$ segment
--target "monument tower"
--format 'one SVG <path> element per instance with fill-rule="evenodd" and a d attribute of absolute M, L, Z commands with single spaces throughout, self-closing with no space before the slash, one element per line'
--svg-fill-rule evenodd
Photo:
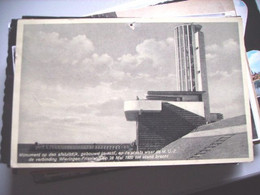
<path fill-rule="evenodd" d="M 137 135 L 136 140 L 137 150 L 158 150 L 188 133 L 198 127 L 210 121 L 208 90 L 206 64 L 205 60 L 204 39 L 200 25 L 190 24 L 183 24 L 174 28 L 175 50 L 175 62 L 177 78 L 177 91 L 148 91 L 147 94 L 146 99 L 142 100 L 129 101 L 125 101 L 124 106 L 125 116 L 128 121 L 136 121 L 136 127 Z"/>

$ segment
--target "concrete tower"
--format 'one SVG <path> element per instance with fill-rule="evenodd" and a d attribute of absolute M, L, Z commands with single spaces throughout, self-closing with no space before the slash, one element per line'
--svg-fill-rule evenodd
<path fill-rule="evenodd" d="M 205 57 L 205 53 L 204 36 L 201 30 L 202 26 L 193 24 L 186 24 L 175 27 L 174 31 L 175 45 L 175 60 L 176 64 L 177 86 L 178 91 L 203 91 L 203 98 L 205 115 L 206 121 L 210 121 L 210 112 L 209 105 L 208 88 L 207 73 Z"/>

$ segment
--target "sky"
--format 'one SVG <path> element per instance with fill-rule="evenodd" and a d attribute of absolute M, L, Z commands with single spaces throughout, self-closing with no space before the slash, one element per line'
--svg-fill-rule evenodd
<path fill-rule="evenodd" d="M 260 51 L 256 50 L 252 50 L 248 52 L 247 53 L 249 63 L 252 73 L 258 73 L 259 75 L 260 71 Z M 258 81 L 256 81 L 255 84 L 256 95 L 259 96 L 260 96 L 260 89 L 259 84 L 260 82 Z"/>
<path fill-rule="evenodd" d="M 260 51 L 254 50 L 247 52 L 248 59 L 250 66 L 252 72 L 255 73 L 260 73 Z"/>
<path fill-rule="evenodd" d="M 172 23 L 155 24 L 151 23 L 141 24 L 136 22 L 134 30 L 129 27 L 129 23 L 118 24 L 114 23 L 104 24 L 26 24 L 24 28 L 22 59 L 19 134 L 19 143 L 130 143 L 136 139 L 136 126 L 135 122 L 126 121 L 123 108 L 124 101 L 135 100 L 137 96 L 144 99 L 147 90 L 163 90 L 172 91 L 176 90 L 176 84 L 174 54 L 174 39 L 173 30 L 176 24 Z M 244 114 L 240 56 L 239 51 L 238 31 L 235 23 L 220 23 L 214 24 L 204 23 L 202 29 L 205 39 L 206 59 L 208 75 L 210 103 L 211 112 L 222 112 L 226 118 Z"/>

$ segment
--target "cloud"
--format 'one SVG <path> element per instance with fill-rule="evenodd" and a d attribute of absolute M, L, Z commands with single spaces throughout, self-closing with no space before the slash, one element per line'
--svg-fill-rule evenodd
<path fill-rule="evenodd" d="M 153 39 L 149 39 L 145 40 L 136 46 L 136 53 L 132 54 L 128 53 L 118 58 L 116 63 L 114 65 L 114 71 L 119 73 L 120 77 L 116 79 L 113 79 L 112 86 L 116 88 L 120 88 L 128 86 L 130 88 L 140 89 L 146 90 L 150 89 L 157 90 L 172 90 L 176 88 L 174 83 L 175 79 L 174 53 L 173 38 L 169 37 L 169 38 L 160 41 Z"/>
<path fill-rule="evenodd" d="M 70 144 L 89 143 L 129 143 L 135 140 L 135 122 L 130 122 L 122 121 L 119 117 L 111 116 L 105 116 L 93 118 L 93 115 L 92 118 L 84 117 L 80 119 L 76 118 L 67 118 L 69 117 L 61 118 L 55 118 L 52 120 L 48 120 L 44 121 L 40 120 L 37 122 L 26 122 L 22 123 L 23 134 L 19 134 L 19 143 L 32 143 L 36 142 L 43 143 L 66 143 Z"/>
<path fill-rule="evenodd" d="M 217 44 L 214 44 L 207 46 L 206 49 L 208 52 L 214 52 L 220 50 L 220 46 Z"/>
<path fill-rule="evenodd" d="M 136 53 L 132 54 L 126 54 L 118 58 L 118 69 L 119 69 L 131 74 L 133 76 L 137 76 L 141 73 L 147 73 L 155 75 L 161 75 L 165 73 L 168 74 L 170 69 L 172 74 L 174 64 L 173 66 L 174 60 L 174 47 L 173 42 L 169 41 L 172 38 L 168 38 L 165 40 L 158 41 L 154 39 L 149 39 L 145 40 L 141 43 L 136 46 Z"/>
<path fill-rule="evenodd" d="M 58 124 L 62 123 L 69 124 L 73 124 L 71 123 L 75 124 L 75 123 L 80 121 L 80 118 L 78 117 L 70 117 L 65 115 L 64 117 L 58 117 L 50 118 L 50 121 L 49 122 L 53 124 L 54 123 L 58 123 Z"/>
<path fill-rule="evenodd" d="M 96 115 L 101 116 L 122 116 L 124 113 L 124 100 L 120 98 L 116 98 L 118 99 L 107 99 L 109 100 L 101 104 L 91 104 L 88 106 L 89 110 L 94 110 L 94 113 L 96 110 Z"/>
<path fill-rule="evenodd" d="M 86 35 L 78 35 L 70 39 L 66 38 L 60 37 L 58 33 L 51 33 L 39 32 L 31 36 L 29 32 L 26 34 L 25 39 L 26 47 L 23 51 L 23 56 L 25 56 L 23 60 L 23 71 L 33 80 L 39 80 L 50 85 L 61 85 L 69 87 L 94 85 L 98 85 L 100 74 L 103 74 L 108 70 L 107 65 L 110 65 L 112 59 L 106 54 L 99 55 L 94 53 L 95 49 L 92 41 L 87 38 Z M 98 72 L 99 74 L 94 74 Z"/>
<path fill-rule="evenodd" d="M 206 51 L 210 53 L 218 52 L 219 53 L 230 53 L 237 52 L 239 50 L 239 46 L 237 42 L 233 39 L 231 38 L 226 40 L 225 40 L 220 44 L 213 44 L 206 47 Z"/>
<path fill-rule="evenodd" d="M 223 71 L 219 71 L 213 72 L 208 75 L 208 79 L 213 81 L 209 83 L 209 91 L 210 107 L 210 111 L 214 113 L 214 112 L 218 112 L 223 114 L 225 119 L 226 118 L 230 118 L 238 115 L 242 115 L 245 113 L 244 106 L 244 96 L 243 89 L 242 72 L 239 70 L 235 70 L 235 69 L 231 72 Z"/>
<path fill-rule="evenodd" d="M 206 59 L 208 72 L 225 71 L 230 72 L 228 73 L 232 72 L 232 67 L 236 66 L 241 64 L 240 59 L 239 44 L 233 39 L 228 39 L 221 42 L 223 43 L 218 44 L 214 44 L 206 46 Z"/>
<path fill-rule="evenodd" d="M 218 112 L 223 114 L 224 118 L 228 118 L 243 114 L 245 113 L 243 99 L 244 101 L 243 86 L 243 82 L 241 68 L 240 51 L 238 42 L 233 39 L 226 39 L 222 43 L 209 45 L 206 48 L 206 60 L 208 76 L 208 85 L 210 102 L 210 106 L 211 112 Z"/>
<path fill-rule="evenodd" d="M 135 99 L 136 96 L 145 94 L 147 90 L 175 90 L 174 44 L 172 36 L 163 40 L 150 39 L 144 40 L 136 45 L 136 50 L 114 58 L 108 53 L 99 53 L 94 43 L 86 35 L 79 35 L 69 38 L 63 37 L 58 33 L 38 32 L 32 36 L 28 31 L 25 38 L 26 46 L 23 51 L 23 61 L 21 93 L 21 118 L 20 122 L 21 130 L 25 136 L 19 137 L 19 141 L 24 142 L 32 142 L 36 141 L 45 142 L 74 142 L 78 143 L 83 140 L 85 143 L 100 142 L 105 141 L 109 137 L 109 142 L 132 142 L 135 138 L 135 126 L 134 122 L 127 122 L 124 115 L 123 104 L 125 100 Z M 62 137 L 58 136 L 62 133 Z"/>
<path fill-rule="evenodd" d="M 80 35 L 70 38 L 71 39 L 61 37 L 58 33 L 51 33 L 39 32 L 32 36 L 28 32 L 25 38 L 27 47 L 23 50 L 25 58 L 23 60 L 23 71 L 30 76 L 27 76 L 33 80 L 39 80 L 50 85 L 60 85 L 60 86 L 73 88 L 78 87 L 93 87 L 101 84 L 102 83 L 112 83 L 115 88 L 119 87 L 127 87 L 126 83 L 128 83 L 136 80 L 141 81 L 139 78 L 143 77 L 142 83 L 147 83 L 146 86 L 151 80 L 151 87 L 154 83 L 153 80 L 159 79 L 160 81 L 164 77 L 175 74 L 174 61 L 174 51 L 173 38 L 170 37 L 164 40 L 147 39 L 136 46 L 136 52 L 124 54 L 116 59 L 113 59 L 108 53 L 98 54 L 94 45 L 85 35 Z M 138 87 L 138 83 L 134 87 Z"/>
<path fill-rule="evenodd" d="M 239 48 L 238 43 L 231 38 L 232 39 L 229 39 L 224 42 L 223 43 L 223 47 L 225 52 L 235 52 L 239 51 Z"/>

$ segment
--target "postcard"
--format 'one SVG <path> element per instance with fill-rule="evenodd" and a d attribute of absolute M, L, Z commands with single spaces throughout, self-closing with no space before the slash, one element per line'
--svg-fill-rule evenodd
<path fill-rule="evenodd" d="M 181 1 L 173 1 L 163 4 L 159 4 L 155 6 L 151 6 L 143 7 L 136 9 L 121 10 L 117 10 L 116 13 L 118 17 L 134 17 L 138 18 L 139 17 L 148 18 L 177 17 L 187 17 L 187 16 L 191 17 L 206 16 L 217 17 L 232 16 L 236 16 L 235 6 L 233 0 L 207 0 L 209 1 L 201 0 L 191 0 L 185 1 L 179 0 Z"/>
<path fill-rule="evenodd" d="M 252 50 L 248 52 L 247 52 L 249 68 L 250 69 L 250 73 L 251 81 L 249 85 L 250 99 L 252 111 L 252 118 L 254 122 L 253 125 L 253 141 L 256 143 L 258 143 L 260 139 L 259 137 L 260 133 L 260 69 L 259 65 L 260 59 L 260 51 L 258 50 Z"/>
<path fill-rule="evenodd" d="M 17 168 L 30 167 L 115 167 L 226 163 L 247 162 L 253 160 L 251 120 L 247 84 L 248 80 L 246 56 L 243 40 L 242 18 L 133 19 L 107 18 L 103 19 L 22 19 L 18 21 L 14 83 L 12 127 L 11 167 Z"/>

